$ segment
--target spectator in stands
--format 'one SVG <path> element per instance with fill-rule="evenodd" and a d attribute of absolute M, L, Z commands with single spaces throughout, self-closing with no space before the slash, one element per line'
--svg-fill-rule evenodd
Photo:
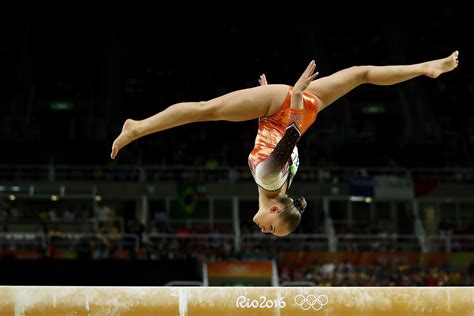
<path fill-rule="evenodd" d="M 69 210 L 71 209 L 67 208 L 64 211 L 63 216 L 63 220 L 67 222 L 70 222 L 75 220 L 75 213 Z"/>
<path fill-rule="evenodd" d="M 0 259 L 3 260 L 11 260 L 16 259 L 15 250 L 15 246 L 12 244 L 8 242 L 4 242 L 0 251 Z"/>

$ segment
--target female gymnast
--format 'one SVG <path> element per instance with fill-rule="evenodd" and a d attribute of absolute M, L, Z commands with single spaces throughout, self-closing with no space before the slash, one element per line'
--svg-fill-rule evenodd
<path fill-rule="evenodd" d="M 301 221 L 301 216 L 307 204 L 304 198 L 292 199 L 287 193 L 299 164 L 297 142 L 315 120 L 318 112 L 324 109 L 338 99 L 362 84 L 393 85 L 422 75 L 433 78 L 457 68 L 459 52 L 455 51 L 447 57 L 411 65 L 379 66 L 356 66 L 341 70 L 329 76 L 314 80 L 317 75 L 315 61 L 311 61 L 299 79 L 293 87 L 281 84 L 267 84 L 264 74 L 260 78 L 260 86 L 232 92 L 208 101 L 177 103 L 154 115 L 142 120 L 126 119 L 120 134 L 112 144 L 111 158 L 115 159 L 119 150 L 133 141 L 143 136 L 189 123 L 220 120 L 233 121 L 241 121 L 259 119 L 259 125 L 254 147 L 248 158 L 248 164 L 258 187 L 259 201 L 259 209 L 253 219 L 263 233 L 271 233 L 277 236 L 285 236 L 295 230 Z"/>

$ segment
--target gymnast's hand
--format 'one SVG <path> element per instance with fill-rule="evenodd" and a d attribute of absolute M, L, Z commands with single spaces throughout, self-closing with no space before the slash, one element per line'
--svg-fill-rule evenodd
<path fill-rule="evenodd" d="M 293 90 L 293 93 L 301 93 L 305 91 L 308 87 L 310 83 L 314 80 L 319 73 L 320 72 L 314 72 L 316 68 L 316 64 L 314 60 L 312 60 L 296 83 Z"/>
<path fill-rule="evenodd" d="M 262 74 L 258 80 L 258 81 L 262 87 L 263 86 L 268 85 L 268 84 L 265 74 Z"/>
<path fill-rule="evenodd" d="M 303 93 L 308 87 L 311 82 L 315 79 L 319 72 L 314 72 L 316 68 L 316 64 L 314 60 L 312 60 L 296 83 L 293 89 L 291 101 L 291 108 L 294 109 L 299 110 L 303 109 Z"/>

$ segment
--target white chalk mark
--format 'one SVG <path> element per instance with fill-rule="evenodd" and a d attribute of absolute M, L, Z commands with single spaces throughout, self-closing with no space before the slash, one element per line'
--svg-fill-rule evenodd
<path fill-rule="evenodd" d="M 448 312 L 451 312 L 452 305 L 450 291 L 448 288 L 447 293 L 447 302 Z"/>
<path fill-rule="evenodd" d="M 179 289 L 179 310 L 180 316 L 186 316 L 187 314 L 187 294 L 186 289 Z"/>
<path fill-rule="evenodd" d="M 89 300 L 89 295 L 86 295 L 85 300 L 85 308 L 88 312 L 90 311 Z"/>
<path fill-rule="evenodd" d="M 281 293 L 281 289 L 279 288 L 277 288 L 276 294 L 277 294 L 275 298 L 275 301 L 281 301 L 282 296 Z M 276 316 L 280 316 L 281 314 L 280 304 L 276 304 L 275 313 Z"/>
<path fill-rule="evenodd" d="M 14 308 L 15 316 L 25 316 L 25 309 L 23 304 L 21 303 L 17 303 Z"/>

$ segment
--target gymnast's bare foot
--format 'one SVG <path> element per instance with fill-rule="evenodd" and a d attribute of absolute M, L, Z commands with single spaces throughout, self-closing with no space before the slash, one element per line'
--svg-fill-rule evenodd
<path fill-rule="evenodd" d="M 430 61 L 424 64 L 425 69 L 424 70 L 425 75 L 432 78 L 436 78 L 440 75 L 446 72 L 452 71 L 457 67 L 459 62 L 458 59 L 459 53 L 460 52 L 456 51 L 446 58 Z"/>
<path fill-rule="evenodd" d="M 118 137 L 117 137 L 113 143 L 112 147 L 111 158 L 115 159 L 119 150 L 133 141 L 137 138 L 136 134 L 136 126 L 138 122 L 134 120 L 130 119 L 127 119 L 124 124 L 122 130 L 122 131 Z"/>

